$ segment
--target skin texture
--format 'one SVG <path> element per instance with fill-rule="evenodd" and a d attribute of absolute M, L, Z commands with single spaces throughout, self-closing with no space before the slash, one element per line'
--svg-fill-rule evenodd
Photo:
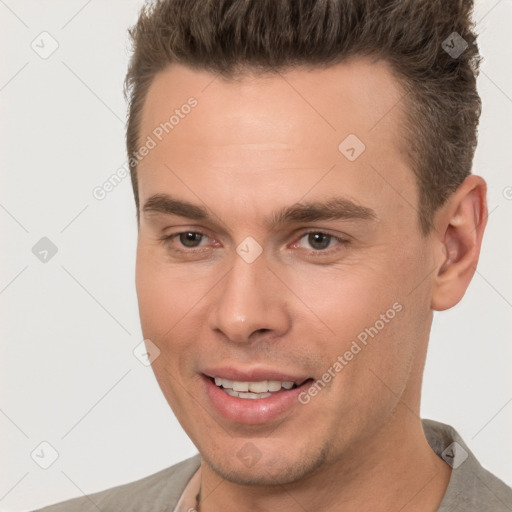
<path fill-rule="evenodd" d="M 469 176 L 434 218 L 435 228 L 427 238 L 421 234 L 418 222 L 418 189 L 399 135 L 403 118 L 400 85 L 385 63 L 357 59 L 322 70 L 297 69 L 272 76 L 248 76 L 238 81 L 225 81 L 207 72 L 174 65 L 157 75 L 145 100 L 140 133 L 140 143 L 193 95 L 199 104 L 138 164 L 140 207 L 153 195 L 165 193 L 208 209 L 211 219 L 197 220 L 141 210 L 137 255 L 136 282 L 143 335 L 160 348 L 152 368 L 169 405 L 201 454 L 202 511 L 257 510 L 437 510 L 449 480 L 450 468 L 428 447 L 419 418 L 421 380 L 433 311 L 451 308 L 462 298 L 476 267 L 487 214 L 484 179 Z M 200 373 L 213 366 L 226 365 L 244 369 L 267 368 L 320 380 L 363 330 L 370 327 L 397 302 L 402 310 L 307 404 L 296 403 L 288 413 L 266 423 L 250 425 L 227 420 L 219 415 L 206 395 Z M 302 201 L 324 202 L 336 195 L 375 211 L 375 219 L 335 219 L 270 227 L 265 221 L 275 212 Z M 352 163 L 337 148 L 348 134 L 355 134 L 367 147 Z M 249 235 L 264 249 L 250 265 L 236 253 L 237 246 Z M 237 455 L 246 446 L 256 446 L 260 459 L 250 468 Z M 178 236 L 163 242 L 161 237 L 190 231 L 203 234 L 194 245 L 184 245 Z M 323 245 L 308 236 L 307 231 L 332 235 Z"/>

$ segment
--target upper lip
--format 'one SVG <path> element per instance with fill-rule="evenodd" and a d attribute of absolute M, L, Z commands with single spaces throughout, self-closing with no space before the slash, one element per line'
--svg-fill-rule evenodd
<path fill-rule="evenodd" d="M 267 368 L 259 367 L 246 368 L 244 369 L 226 366 L 222 367 L 214 367 L 203 370 L 203 374 L 212 378 L 218 377 L 234 381 L 245 382 L 258 382 L 268 380 L 293 382 L 300 385 L 311 377 L 300 374 L 295 374 Z"/>

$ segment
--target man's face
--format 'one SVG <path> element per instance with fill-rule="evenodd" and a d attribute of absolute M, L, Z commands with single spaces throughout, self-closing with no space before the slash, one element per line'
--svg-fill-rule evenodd
<path fill-rule="evenodd" d="M 219 475 L 240 483 L 276 484 L 294 481 L 336 461 L 366 454 L 384 427 L 392 430 L 418 411 L 422 367 L 431 320 L 429 275 L 434 264 L 429 238 L 422 237 L 418 225 L 418 189 L 411 169 L 399 146 L 403 115 L 399 85 L 385 64 L 356 60 L 324 70 L 296 70 L 278 75 L 227 82 L 211 74 L 176 65 L 157 75 L 149 90 L 143 112 L 139 143 L 144 144 L 150 136 L 156 144 L 139 164 L 140 225 L 138 242 L 136 282 L 143 335 L 161 350 L 152 367 L 163 392 L 181 424 L 207 462 Z M 164 195 L 196 207 L 176 211 L 177 202 L 161 201 Z M 159 126 L 176 114 L 168 134 Z M 198 102 L 193 108 L 182 107 L 191 96 Z M 328 205 L 337 209 L 330 217 L 321 214 Z"/>

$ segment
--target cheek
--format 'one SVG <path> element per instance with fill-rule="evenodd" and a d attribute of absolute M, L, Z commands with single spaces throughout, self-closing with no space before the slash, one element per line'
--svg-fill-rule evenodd
<path fill-rule="evenodd" d="M 205 280 L 198 277 L 191 276 L 189 271 L 165 261 L 164 251 L 150 245 L 140 245 L 137 250 L 136 273 L 136 288 L 142 329 L 145 337 L 158 339 L 167 338 L 170 332 L 180 328 L 185 322 L 179 323 L 194 307 L 206 293 Z"/>
<path fill-rule="evenodd" d="M 204 338 L 200 331 L 204 325 L 204 308 L 207 303 L 207 295 L 213 284 L 207 274 L 212 273 L 207 268 L 185 269 L 181 266 L 172 264 L 166 260 L 162 250 L 149 245 L 137 247 L 136 286 L 141 327 L 144 338 L 149 338 L 160 349 L 160 355 L 152 364 L 153 371 L 167 399 L 172 407 L 185 405 L 173 403 L 180 400 L 181 383 L 194 377 L 196 364 L 201 342 Z"/>
<path fill-rule="evenodd" d="M 297 305 L 302 308 L 306 307 L 315 323 L 335 345 L 338 339 L 339 346 L 332 347 L 342 351 L 346 342 L 356 337 L 364 328 L 372 326 L 401 297 L 396 278 L 390 279 L 391 274 L 382 259 L 377 263 L 367 260 L 345 265 L 325 267 L 312 267 L 301 272 L 297 272 L 290 276 L 290 286 L 303 303 Z M 394 310 L 389 315 L 393 316 Z"/>
<path fill-rule="evenodd" d="M 305 273 L 296 276 L 293 286 L 302 300 L 315 315 L 307 315 L 314 320 L 315 331 L 319 329 L 322 335 L 312 335 L 315 345 L 315 352 L 321 355 L 322 366 L 317 371 L 335 373 L 331 385 L 326 386 L 326 398 L 345 404 L 352 410 L 363 404 L 385 402 L 396 400 L 387 387 L 400 394 L 407 383 L 419 342 L 424 334 L 418 315 L 424 314 L 425 304 L 416 305 L 416 298 L 409 294 L 416 279 L 414 275 L 422 273 L 415 269 L 414 259 L 404 253 L 403 257 L 390 257 L 384 254 L 372 261 L 368 260 L 363 264 L 334 270 L 327 268 L 315 271 L 315 276 L 310 276 Z M 314 326 L 306 321 L 303 328 L 310 330 Z"/>
<path fill-rule="evenodd" d="M 184 379 L 182 373 L 187 373 L 193 348 L 191 342 L 194 338 L 189 334 L 183 332 L 187 325 L 186 316 L 195 303 L 194 298 L 196 294 L 193 289 L 193 282 L 177 270 L 161 260 L 156 249 L 150 246 L 139 246 L 137 251 L 136 274 L 136 286 L 142 332 L 145 339 L 149 339 L 160 349 L 160 354 L 153 362 L 151 366 L 162 392 L 172 409 L 176 411 L 183 411 L 187 409 L 181 391 L 184 387 L 181 383 Z"/>

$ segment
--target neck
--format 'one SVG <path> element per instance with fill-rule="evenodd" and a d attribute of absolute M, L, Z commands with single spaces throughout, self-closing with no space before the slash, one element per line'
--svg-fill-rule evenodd
<path fill-rule="evenodd" d="M 203 462 L 201 469 L 201 489 L 200 512 L 225 512 L 231 510 L 253 512 L 273 510 L 286 510 L 290 512 L 301 512 L 305 510 L 339 510 L 342 503 L 344 512 L 358 512 L 362 509 L 383 510 L 399 510 L 403 512 L 433 512 L 438 510 L 450 478 L 451 470 L 433 451 L 425 438 L 420 418 L 402 403 L 397 408 L 391 420 L 370 437 L 363 439 L 355 446 L 308 477 L 288 485 L 268 487 L 244 486 L 224 480 Z"/>

